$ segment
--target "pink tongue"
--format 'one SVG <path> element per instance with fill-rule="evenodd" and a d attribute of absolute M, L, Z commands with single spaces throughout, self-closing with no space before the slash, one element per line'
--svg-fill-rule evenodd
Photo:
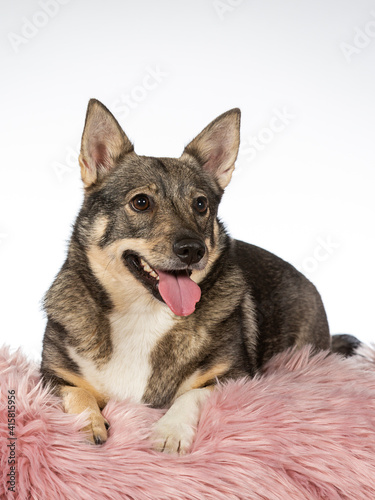
<path fill-rule="evenodd" d="M 175 315 L 182 316 L 187 316 L 193 313 L 195 309 L 195 304 L 201 299 L 201 291 L 199 286 L 186 274 L 181 273 L 181 274 L 170 273 L 157 270 L 159 277 L 159 291 L 163 299 Z"/>

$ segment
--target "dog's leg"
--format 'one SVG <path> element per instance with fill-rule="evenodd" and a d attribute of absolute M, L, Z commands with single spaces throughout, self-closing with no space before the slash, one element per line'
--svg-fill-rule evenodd
<path fill-rule="evenodd" d="M 66 413 L 77 414 L 82 413 L 86 408 L 89 412 L 90 423 L 81 430 L 87 434 L 87 439 L 91 442 L 97 444 L 103 444 L 107 439 L 107 429 L 109 425 L 102 415 L 95 397 L 88 391 L 79 387 L 68 386 L 64 386 L 59 390 L 63 400 L 63 406 Z"/>
<path fill-rule="evenodd" d="M 153 442 L 153 448 L 158 451 L 163 451 L 169 453 L 175 453 L 184 454 L 188 452 L 194 439 L 201 412 L 202 405 L 206 400 L 212 390 L 213 386 L 195 389 L 190 390 L 178 397 L 166 413 L 154 426 L 151 438 Z"/>

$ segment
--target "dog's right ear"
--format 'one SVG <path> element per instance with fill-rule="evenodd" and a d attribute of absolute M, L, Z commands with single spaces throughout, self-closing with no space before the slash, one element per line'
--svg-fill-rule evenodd
<path fill-rule="evenodd" d="M 91 99 L 88 105 L 84 129 L 82 137 L 81 148 L 79 159 L 82 180 L 86 188 L 101 180 L 116 164 L 118 159 L 125 154 L 133 152 L 134 149 L 132 144 L 112 114 L 102 103 L 95 99 Z"/>

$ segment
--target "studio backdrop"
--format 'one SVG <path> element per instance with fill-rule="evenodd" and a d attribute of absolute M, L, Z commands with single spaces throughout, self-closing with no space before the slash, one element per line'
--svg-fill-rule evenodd
<path fill-rule="evenodd" d="M 84 195 L 77 161 L 88 99 L 96 97 L 110 109 L 134 144 L 137 154 L 179 157 L 185 145 L 216 116 L 236 106 L 242 111 L 241 144 L 235 172 L 220 207 L 220 216 L 231 235 L 269 250 L 293 264 L 315 284 L 323 297 L 332 333 L 350 333 L 369 343 L 375 339 L 373 320 L 375 268 L 374 202 L 375 158 L 375 2 L 368 0 L 292 1 L 262 0 L 139 0 L 21 0 L 17 2 L 2 2 L 0 51 L 2 64 L 1 95 L 0 256 L 0 345 L 22 346 L 29 356 L 39 360 L 45 321 L 41 308 L 42 298 L 64 260 L 71 229 Z"/>

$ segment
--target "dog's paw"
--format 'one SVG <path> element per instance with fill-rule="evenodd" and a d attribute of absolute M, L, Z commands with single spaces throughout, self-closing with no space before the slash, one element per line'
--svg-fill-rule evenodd
<path fill-rule="evenodd" d="M 100 409 L 94 396 L 86 390 L 79 387 L 71 386 L 64 386 L 61 391 L 64 411 L 70 414 L 79 414 L 83 412 L 87 412 L 89 423 L 81 429 L 81 432 L 85 433 L 85 436 L 88 441 L 94 444 L 103 444 L 107 439 L 107 431 L 109 427 L 108 423 L 101 413 Z"/>
<path fill-rule="evenodd" d="M 173 453 L 181 455 L 188 453 L 191 448 L 195 435 L 196 431 L 195 427 L 186 422 L 184 422 L 167 413 L 155 424 L 151 435 L 152 447 L 154 450 L 167 453 Z"/>
<path fill-rule="evenodd" d="M 107 432 L 109 428 L 109 424 L 106 419 L 102 416 L 100 412 L 90 413 L 90 423 L 80 430 L 85 433 L 86 440 L 93 444 L 99 445 L 105 443 L 108 437 L 108 433 Z"/>
<path fill-rule="evenodd" d="M 211 392 L 210 388 L 201 388 L 188 391 L 177 398 L 163 417 L 154 425 L 151 437 L 153 449 L 158 451 L 183 455 L 190 451 L 196 432 L 201 410 L 201 406 Z"/>

